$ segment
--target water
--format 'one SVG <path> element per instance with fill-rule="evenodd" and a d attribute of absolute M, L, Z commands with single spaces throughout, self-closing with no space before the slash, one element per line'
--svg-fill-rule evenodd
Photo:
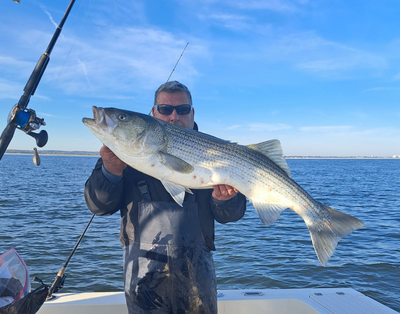
<path fill-rule="evenodd" d="M 288 209 L 271 227 L 264 227 L 250 204 L 245 215 L 239 222 L 222 225 L 216 223 L 216 241 L 217 251 L 214 255 L 219 289 L 262 288 L 274 288 L 351 287 L 398 311 L 400 306 L 400 160 L 305 160 L 289 159 L 288 163 L 292 173 L 292 178 L 318 200 L 337 209 L 356 216 L 366 224 L 366 228 L 357 231 L 342 240 L 326 267 L 321 266 L 314 252 L 308 231 L 300 217 Z M 92 216 L 84 203 L 83 187 L 96 161 L 97 157 L 63 156 L 41 156 L 42 166 L 34 167 L 31 156 L 21 155 L 5 155 L 0 163 L 0 254 L 13 246 L 28 265 L 31 278 L 38 276 L 47 283 L 51 283 L 58 271 L 65 263 L 77 240 Z M 66 283 L 61 292 L 107 291 L 123 291 L 122 258 L 121 245 L 118 238 L 120 217 L 116 214 L 108 217 L 95 217 L 83 240 L 68 266 Z"/>

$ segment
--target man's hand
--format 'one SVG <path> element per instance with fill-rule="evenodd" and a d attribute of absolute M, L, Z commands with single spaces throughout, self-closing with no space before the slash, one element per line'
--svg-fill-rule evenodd
<path fill-rule="evenodd" d="M 100 155 L 103 161 L 103 165 L 106 170 L 110 173 L 115 175 L 119 175 L 119 176 L 123 174 L 123 170 L 126 168 L 127 164 L 126 164 L 117 157 L 107 146 L 103 145 L 100 150 Z"/>
<path fill-rule="evenodd" d="M 234 197 L 238 192 L 238 190 L 233 187 L 229 185 L 217 185 L 213 187 L 214 191 L 213 190 L 212 197 L 216 200 L 225 201 L 230 199 Z"/>

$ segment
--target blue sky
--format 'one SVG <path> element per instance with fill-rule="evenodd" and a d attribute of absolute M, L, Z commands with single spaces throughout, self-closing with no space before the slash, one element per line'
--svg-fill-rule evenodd
<path fill-rule="evenodd" d="M 189 44 L 171 78 L 187 85 L 192 92 L 196 119 L 201 131 L 242 144 L 249 144 L 275 138 L 280 140 L 285 155 L 316 156 L 391 156 L 400 153 L 400 18 L 400 3 L 396 1 L 378 0 L 353 1 L 343 0 L 322 1 L 318 0 L 183 0 L 179 1 L 153 0 L 124 1 L 108 0 L 77 0 L 51 56 L 50 62 L 38 88 L 29 105 L 47 124 L 44 128 L 49 134 L 49 143 L 42 149 L 97 151 L 102 145 L 81 122 L 82 117 L 92 117 L 91 106 L 115 107 L 146 113 L 150 111 L 155 89 L 167 80 L 185 45 Z M 28 78 L 40 56 L 45 50 L 70 0 L 21 0 L 20 4 L 3 0 L 0 6 L 0 130 L 4 129 L 9 110 L 19 99 Z M 9 149 L 32 149 L 36 144 L 32 138 L 17 130 Z"/>

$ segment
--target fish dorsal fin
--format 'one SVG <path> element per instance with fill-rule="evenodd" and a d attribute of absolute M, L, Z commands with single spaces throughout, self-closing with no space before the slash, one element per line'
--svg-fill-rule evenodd
<path fill-rule="evenodd" d="M 181 173 L 191 173 L 194 169 L 194 167 L 188 163 L 183 160 L 168 153 L 159 150 L 158 154 L 160 162 L 160 163 L 171 170 Z"/>
<path fill-rule="evenodd" d="M 175 201 L 176 203 L 182 207 L 183 201 L 184 201 L 185 193 L 186 192 L 193 194 L 193 192 L 189 189 L 166 180 L 161 180 L 161 182 L 167 191 Z"/>
<path fill-rule="evenodd" d="M 246 147 L 257 151 L 260 152 L 269 158 L 277 165 L 290 177 L 291 177 L 290 169 L 289 168 L 286 161 L 283 156 L 283 153 L 281 145 L 279 140 L 273 139 L 275 140 L 270 140 L 266 141 L 256 144 L 247 145 Z"/>

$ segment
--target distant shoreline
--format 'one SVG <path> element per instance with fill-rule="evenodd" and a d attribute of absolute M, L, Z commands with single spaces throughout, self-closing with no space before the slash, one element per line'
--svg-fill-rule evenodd
<path fill-rule="evenodd" d="M 72 156 L 93 156 L 98 157 L 100 156 L 99 152 L 81 151 L 57 151 L 53 150 L 49 151 L 45 150 L 38 150 L 39 155 L 43 155 Z M 5 155 L 9 154 L 10 155 L 33 155 L 33 150 L 6 150 Z"/>
<path fill-rule="evenodd" d="M 375 156 L 371 157 L 365 156 L 284 156 L 285 159 L 396 159 L 400 160 L 400 158 L 398 157 L 383 157 Z"/>
<path fill-rule="evenodd" d="M 400 157 L 378 156 L 284 156 L 285 159 L 396 159 L 400 160 Z M 43 151 L 38 150 L 40 155 L 50 155 L 73 156 L 89 156 L 100 157 L 99 152 L 83 151 L 71 151 L 41 150 Z M 33 150 L 7 150 L 5 154 L 10 154 L 10 155 L 14 154 L 33 155 Z"/>

